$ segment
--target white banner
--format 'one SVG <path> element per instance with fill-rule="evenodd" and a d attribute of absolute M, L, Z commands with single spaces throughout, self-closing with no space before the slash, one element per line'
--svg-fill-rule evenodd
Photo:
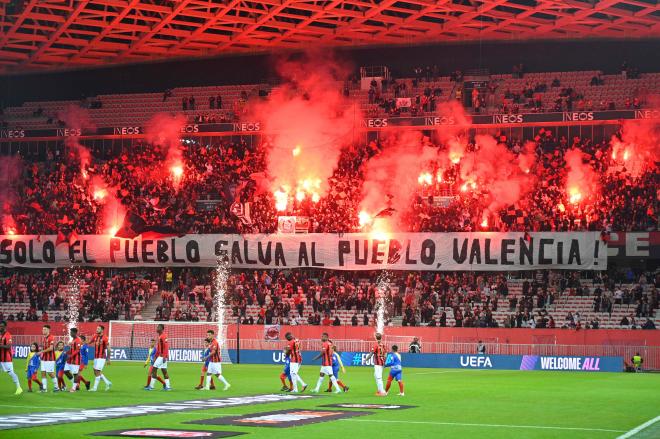
<path fill-rule="evenodd" d="M 526 240 L 523 233 L 457 233 L 327 234 L 227 235 L 213 234 L 153 239 L 126 239 L 103 235 L 81 235 L 75 242 L 56 245 L 56 236 L 18 235 L 0 236 L 0 267 L 62 267 L 71 265 L 110 267 L 215 266 L 218 256 L 227 255 L 233 268 L 296 268 L 305 267 L 346 270 L 373 270 L 378 269 L 434 271 L 465 270 L 498 271 L 524 270 L 548 268 L 605 270 L 607 266 L 607 249 L 598 232 L 560 233 L 545 232 L 529 234 Z"/>

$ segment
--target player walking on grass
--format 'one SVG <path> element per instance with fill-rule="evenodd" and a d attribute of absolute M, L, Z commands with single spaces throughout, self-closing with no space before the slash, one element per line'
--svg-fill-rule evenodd
<path fill-rule="evenodd" d="M 203 364 L 201 369 L 201 373 L 199 385 L 194 388 L 197 390 L 201 390 L 204 386 L 204 381 L 208 370 L 208 366 L 210 362 L 210 348 L 209 350 L 210 342 L 208 338 L 204 340 L 205 349 L 202 355 Z M 210 389 L 212 390 L 216 389 L 212 378 L 211 383 Z"/>
<path fill-rule="evenodd" d="M 90 382 L 84 378 L 82 373 L 87 366 L 89 362 L 89 346 L 87 343 L 85 335 L 81 335 L 80 338 L 82 343 L 80 351 L 81 361 L 79 373 L 79 381 L 85 384 L 87 390 L 90 391 Z"/>
<path fill-rule="evenodd" d="M 368 362 L 373 356 L 374 360 L 374 376 L 376 381 L 377 387 L 377 391 L 376 396 L 387 396 L 383 387 L 383 380 L 382 375 L 383 371 L 383 367 L 385 363 L 385 349 L 382 343 L 382 334 L 377 332 L 374 337 L 376 342 L 370 353 L 366 358 Z"/>
<path fill-rule="evenodd" d="M 0 366 L 3 372 L 7 372 L 16 386 L 15 394 L 19 395 L 23 393 L 19 380 L 13 369 L 12 343 L 13 343 L 11 334 L 6 329 L 6 321 L 0 321 Z"/>
<path fill-rule="evenodd" d="M 54 350 L 55 358 L 55 371 L 57 378 L 57 388 L 58 388 L 64 391 L 66 389 L 64 381 L 64 370 L 66 363 L 67 358 L 67 354 L 64 350 L 64 343 L 60 340 L 56 345 L 55 352 Z M 47 391 L 42 387 L 42 393 Z"/>
<path fill-rule="evenodd" d="M 158 370 L 161 370 L 165 381 L 164 391 L 168 391 L 172 390 L 167 369 L 167 363 L 169 352 L 169 348 L 167 334 L 165 333 L 163 324 L 157 324 L 157 331 L 158 335 L 157 344 L 157 351 L 156 358 L 153 364 L 152 373 L 152 381 L 143 389 L 148 390 L 153 390 L 154 382 L 157 378 Z"/>
<path fill-rule="evenodd" d="M 387 356 L 387 360 L 385 364 L 386 367 L 390 367 L 390 371 L 386 385 L 385 392 L 388 393 L 392 382 L 395 379 L 398 383 L 400 391 L 399 396 L 404 396 L 404 384 L 402 378 L 402 366 L 401 357 L 398 351 L 398 345 L 393 345 L 391 349 L 391 353 Z"/>
<path fill-rule="evenodd" d="M 149 366 L 147 381 L 145 388 L 149 387 L 152 380 L 153 365 L 155 361 L 157 352 L 156 345 L 156 339 L 150 339 L 150 346 L 147 357 L 144 363 L 143 367 Z M 166 385 L 162 378 L 156 376 L 156 380 L 158 380 L 164 386 Z"/>
<path fill-rule="evenodd" d="M 81 360 L 81 353 L 82 341 L 78 336 L 78 332 L 77 328 L 70 328 L 70 334 L 71 340 L 64 370 L 64 374 L 73 382 L 70 391 L 71 393 L 76 392 L 80 381 L 79 376 Z"/>
<path fill-rule="evenodd" d="M 321 338 L 322 344 L 321 352 L 312 360 L 314 361 L 320 358 L 322 359 L 322 365 L 320 371 L 320 375 L 316 386 L 313 390 L 314 393 L 318 393 L 325 377 L 325 375 L 328 375 L 331 382 L 335 389 L 335 393 L 341 393 L 342 391 L 339 387 L 337 380 L 333 373 L 332 364 L 332 359 L 333 349 L 327 333 L 323 333 Z"/>
<path fill-rule="evenodd" d="M 292 380 L 290 372 L 290 356 L 284 352 L 285 358 L 284 367 L 283 371 L 280 375 L 280 379 L 283 387 L 279 390 L 286 392 L 291 392 L 293 389 Z M 288 378 L 288 387 L 286 381 Z"/>
<path fill-rule="evenodd" d="M 300 345 L 300 341 L 295 338 L 289 331 L 284 335 L 288 342 L 285 352 L 290 358 L 290 372 L 293 384 L 292 392 L 297 393 L 298 391 L 298 382 L 303 386 L 301 392 L 306 391 L 307 385 L 299 375 L 300 368 L 302 361 L 302 357 Z"/>
<path fill-rule="evenodd" d="M 221 351 L 219 343 L 215 336 L 214 330 L 208 330 L 207 335 L 210 343 L 209 348 L 210 361 L 208 367 L 206 380 L 206 384 L 203 390 L 210 390 L 210 385 L 212 381 L 212 376 L 215 375 L 224 385 L 223 390 L 228 390 L 231 386 L 222 374 Z"/>
<path fill-rule="evenodd" d="M 40 368 L 40 358 L 37 353 L 39 349 L 38 343 L 33 342 L 30 347 L 30 352 L 28 353 L 26 365 L 26 375 L 28 387 L 28 392 L 32 393 L 32 383 L 35 382 L 38 386 L 41 391 L 42 386 L 41 381 L 37 379 L 37 372 Z"/>
<path fill-rule="evenodd" d="M 50 332 L 50 326 L 45 324 L 42 328 L 43 340 L 42 347 L 42 351 L 38 352 L 41 358 L 42 392 L 47 392 L 47 376 L 51 378 L 54 387 L 53 391 L 55 392 L 59 391 L 58 380 L 55 374 L 55 341 L 53 336 Z"/>
<path fill-rule="evenodd" d="M 103 370 L 106 364 L 110 366 L 110 347 L 108 339 L 104 334 L 104 325 L 99 325 L 96 329 L 96 333 L 92 338 L 90 342 L 94 347 L 94 358 L 93 367 L 95 378 L 94 385 L 91 391 L 97 391 L 98 386 L 100 381 L 103 380 L 105 384 L 105 389 L 106 391 L 110 390 L 112 383 L 107 379 L 103 373 Z"/>
<path fill-rule="evenodd" d="M 333 352 L 332 357 L 332 368 L 335 378 L 337 378 L 337 382 L 344 392 L 349 391 L 349 387 L 344 384 L 339 378 L 340 368 L 342 373 L 346 373 L 346 371 L 340 356 L 336 349 L 336 345 L 332 344 L 332 348 Z M 326 392 L 332 392 L 332 382 L 330 381 L 327 388 Z"/>

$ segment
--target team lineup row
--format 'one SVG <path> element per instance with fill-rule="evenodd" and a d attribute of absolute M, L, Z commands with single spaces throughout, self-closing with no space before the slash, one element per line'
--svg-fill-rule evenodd
<path fill-rule="evenodd" d="M 50 325 L 44 325 L 42 329 L 43 339 L 41 351 L 37 342 L 31 344 L 25 371 L 28 385 L 28 391 L 32 392 L 32 384 L 36 382 L 41 392 L 48 392 L 48 377 L 52 380 L 54 392 L 65 391 L 66 387 L 64 377 L 68 378 L 71 382 L 70 392 L 77 391 L 82 381 L 89 391 L 97 391 L 99 383 L 102 379 L 106 386 L 105 390 L 110 390 L 112 383 L 103 375 L 103 370 L 106 364 L 110 364 L 110 348 L 108 340 L 104 333 L 106 328 L 102 325 L 97 326 L 96 332 L 88 342 L 85 335 L 78 335 L 78 328 L 71 328 L 69 334 L 71 339 L 66 350 L 63 341 L 55 343 L 55 338 L 50 332 Z M 13 368 L 12 336 L 7 330 L 6 322 L 2 321 L 0 325 L 0 366 L 4 372 L 8 373 L 16 387 L 16 396 L 24 392 Z M 94 350 L 93 357 L 94 386 L 82 376 L 82 372 L 88 364 L 91 356 L 89 350 L 93 346 Z M 38 372 L 41 372 L 41 380 L 38 379 Z"/>
<path fill-rule="evenodd" d="M 79 335 L 77 328 L 70 328 L 70 341 L 66 350 L 62 341 L 56 343 L 48 325 L 44 325 L 42 330 L 43 340 L 41 351 L 37 342 L 32 343 L 27 359 L 26 372 L 28 391 L 32 392 L 32 384 L 36 382 L 41 392 L 48 392 L 48 377 L 52 379 L 54 393 L 67 390 L 65 377 L 71 381 L 70 392 L 77 392 L 82 382 L 89 391 L 97 391 L 101 379 L 105 384 L 105 391 L 110 390 L 112 384 L 103 373 L 104 367 L 110 364 L 110 345 L 103 325 L 98 325 L 88 345 L 86 335 Z M 376 332 L 374 345 L 366 360 L 373 358 L 376 384 L 378 397 L 387 395 L 393 380 L 398 382 L 400 396 L 404 396 L 401 357 L 395 344 L 388 355 L 382 341 L 382 334 Z M 160 324 L 156 327 L 157 338 L 152 339 L 144 367 L 150 366 L 145 390 L 153 391 L 155 381 L 161 382 L 165 391 L 172 390 L 168 370 L 169 344 L 164 325 Z M 321 359 L 322 363 L 318 380 L 313 392 L 319 392 L 326 375 L 329 379 L 327 393 L 334 387 L 336 393 L 346 392 L 350 388 L 339 379 L 340 370 L 345 373 L 345 369 L 338 352 L 327 333 L 323 333 L 321 339 L 322 344 L 321 351 L 312 361 Z M 224 384 L 224 391 L 232 387 L 222 374 L 221 348 L 214 331 L 209 329 L 205 341 L 205 350 L 202 356 L 203 365 L 199 383 L 195 388 L 199 390 L 215 390 L 214 376 Z M 301 342 L 288 332 L 286 338 L 284 371 L 280 375 L 283 392 L 305 392 L 308 386 L 299 375 L 302 362 Z M 24 393 L 13 367 L 12 336 L 7 330 L 6 322 L 2 321 L 0 325 L 0 364 L 3 371 L 9 374 L 16 387 L 16 396 Z M 94 385 L 83 377 L 82 372 L 89 363 L 91 348 L 93 348 Z M 384 387 L 382 375 L 384 367 L 391 367 L 387 384 Z M 163 377 L 158 376 L 159 369 Z M 37 375 L 40 370 L 41 380 Z"/>

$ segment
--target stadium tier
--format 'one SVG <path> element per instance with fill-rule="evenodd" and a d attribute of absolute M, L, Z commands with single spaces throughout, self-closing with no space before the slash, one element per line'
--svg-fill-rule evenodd
<path fill-rule="evenodd" d="M 660 439 L 660 172 L 660 13 L 657 0 L 265 0 L 0 0 L 0 437 L 43 438 L 95 437 L 324 439 L 343 437 L 542 439 Z"/>
<path fill-rule="evenodd" d="M 336 82 L 330 85 L 341 91 L 368 117 L 435 115 L 440 104 L 455 101 L 465 103 L 468 110 L 474 114 L 502 114 L 543 113 L 569 111 L 597 111 L 653 108 L 651 103 L 660 88 L 660 73 L 643 73 L 628 77 L 624 74 L 605 74 L 600 71 L 590 71 L 526 73 L 522 75 L 481 73 L 472 77 L 478 86 L 466 86 L 474 82 L 458 81 L 453 77 L 422 73 L 414 77 L 378 79 L 376 87 L 362 88 L 357 81 Z M 248 103 L 278 90 L 278 86 L 264 83 L 248 85 L 189 87 L 179 87 L 159 93 L 111 94 L 84 98 L 90 125 L 98 127 L 132 127 L 145 125 L 151 117 L 161 112 L 185 114 L 189 123 L 213 123 L 247 121 L 252 120 L 246 110 Z M 67 101 L 25 102 L 22 106 L 5 108 L 0 120 L 11 130 L 36 130 L 64 126 L 59 123 L 68 107 L 81 105 L 81 101 Z M 398 98 L 410 98 L 411 103 L 397 103 Z"/>
<path fill-rule="evenodd" d="M 514 279 L 499 275 L 409 275 L 388 283 L 387 304 L 388 325 L 487 328 L 654 329 L 659 325 L 658 294 L 654 284 L 642 276 L 633 283 L 623 280 L 581 279 L 556 272 L 539 272 L 535 279 Z M 306 276 L 275 274 L 272 278 L 264 273 L 245 272 L 229 278 L 225 313 L 232 321 L 250 325 L 284 325 L 369 326 L 374 324 L 377 286 L 375 280 L 357 273 L 328 273 Z M 84 283 L 80 287 L 79 321 L 140 320 L 212 322 L 216 320 L 213 288 L 207 283 L 209 274 L 182 271 L 168 283 L 166 271 L 153 271 L 141 279 L 127 273 L 106 279 L 103 270 L 83 272 Z M 55 271 L 53 273 L 14 275 L 0 284 L 0 320 L 19 321 L 67 321 L 67 296 L 71 288 L 66 273 Z"/>

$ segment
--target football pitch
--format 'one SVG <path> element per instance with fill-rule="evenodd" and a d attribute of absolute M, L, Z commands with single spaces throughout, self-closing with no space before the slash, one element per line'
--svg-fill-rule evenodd
<path fill-rule="evenodd" d="M 38 427 L 0 430 L 1 438 L 76 438 L 102 432 L 135 429 L 167 429 L 244 432 L 243 438 L 367 438 L 371 439 L 394 438 L 615 438 L 619 437 L 660 438 L 660 420 L 636 432 L 636 428 L 660 416 L 660 374 L 537 372 L 442 369 L 404 369 L 405 397 L 399 397 L 395 382 L 388 397 L 376 397 L 372 368 L 349 368 L 341 378 L 351 389 L 342 394 L 321 393 L 308 398 L 253 404 L 241 397 L 255 395 L 281 395 L 279 377 L 281 366 L 224 365 L 224 374 L 233 386 L 227 391 L 197 391 L 192 388 L 199 383 L 200 366 L 196 364 L 172 363 L 170 369 L 173 391 L 160 391 L 160 382 L 152 392 L 141 390 L 146 381 L 146 370 L 138 363 L 116 362 L 106 368 L 106 376 L 114 383 L 111 391 L 105 393 L 102 381 L 98 393 L 25 393 L 20 396 L 13 396 L 13 384 L 6 374 L 0 374 L 0 428 L 7 428 L 8 417 L 49 412 L 71 412 L 71 416 L 57 415 L 62 421 Z M 257 426 L 222 425 L 218 423 L 240 415 L 258 415 L 265 412 L 284 412 L 288 410 L 293 414 L 330 413 L 332 419 L 304 419 L 294 427 L 279 428 L 270 421 Z M 172 401 L 167 412 L 141 414 L 138 408 L 115 412 L 116 417 L 103 419 L 103 410 L 96 410 L 97 420 L 63 423 L 78 418 L 80 411 L 108 407 L 146 406 L 153 408 Z M 336 408 L 322 406 L 346 403 L 414 406 L 400 409 Z M 304 395 L 309 397 L 318 377 L 318 366 L 302 366 L 301 375 L 310 386 Z M 207 399 L 236 401 L 233 405 L 213 407 L 201 401 Z M 358 412 L 359 416 L 332 418 L 333 411 Z M 15 361 L 15 367 L 26 390 L 22 361 Z M 207 420 L 216 423 L 207 425 L 189 422 Z M 83 372 L 87 379 L 92 378 L 91 370 Z"/>

